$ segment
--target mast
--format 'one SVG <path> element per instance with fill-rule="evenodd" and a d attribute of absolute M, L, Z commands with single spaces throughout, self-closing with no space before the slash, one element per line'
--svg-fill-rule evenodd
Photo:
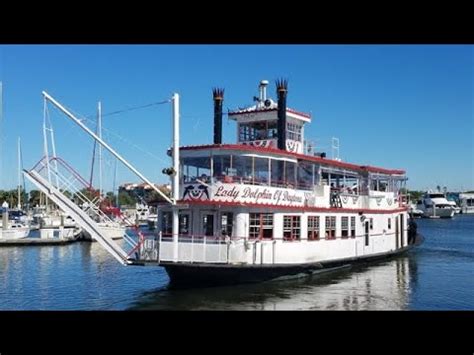
<path fill-rule="evenodd" d="M 102 145 L 99 144 L 99 194 L 101 200 L 102 198 Z M 101 107 L 101 103 L 99 100 L 98 105 L 98 135 L 101 140 L 102 138 L 102 122 L 101 111 L 102 113 Z"/>
<path fill-rule="evenodd" d="M 21 210 L 21 166 L 21 140 L 19 136 L 18 138 L 18 195 L 17 206 L 18 210 Z"/>

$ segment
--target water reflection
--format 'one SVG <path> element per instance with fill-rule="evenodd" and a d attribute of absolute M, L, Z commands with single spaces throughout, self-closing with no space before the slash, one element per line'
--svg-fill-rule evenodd
<path fill-rule="evenodd" d="M 144 293 L 130 309 L 138 309 L 211 310 L 403 310 L 408 309 L 410 289 L 416 287 L 417 277 L 416 256 L 408 255 L 380 263 L 340 270 L 317 276 L 285 281 L 274 281 L 256 284 L 211 288 L 179 290 L 167 289 Z"/>

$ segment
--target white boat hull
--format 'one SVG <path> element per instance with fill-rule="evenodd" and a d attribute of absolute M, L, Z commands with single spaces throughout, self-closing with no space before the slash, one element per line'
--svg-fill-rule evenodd
<path fill-rule="evenodd" d="M 427 218 L 451 218 L 453 217 L 455 212 L 454 209 L 450 208 L 436 208 L 436 206 L 433 210 L 433 208 L 428 208 L 424 211 L 424 215 L 423 216 Z"/>
<path fill-rule="evenodd" d="M 31 230 L 28 228 L 13 228 L 11 229 L 5 229 L 7 230 L 0 229 L 0 239 L 8 240 L 21 239 L 26 238 Z"/>

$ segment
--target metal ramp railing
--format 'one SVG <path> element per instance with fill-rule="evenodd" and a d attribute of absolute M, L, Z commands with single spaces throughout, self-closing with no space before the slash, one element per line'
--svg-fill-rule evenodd
<path fill-rule="evenodd" d="M 101 231 L 99 225 L 84 211 L 75 203 L 71 200 L 62 192 L 36 171 L 34 170 L 23 170 L 26 177 L 41 191 L 64 211 L 70 215 L 74 220 L 96 240 L 113 256 L 121 263 L 125 265 L 134 263 L 133 262 L 122 248 L 110 238 Z"/>
<path fill-rule="evenodd" d="M 40 173 L 46 174 L 48 166 L 54 163 L 55 169 L 49 171 L 48 175 L 48 181 L 55 181 L 57 185 L 55 186 L 60 192 L 67 191 L 74 197 L 76 203 L 84 206 L 83 211 L 87 213 L 94 221 L 102 223 L 102 226 L 113 226 L 117 227 L 122 226 L 132 227 L 138 236 L 142 239 L 141 232 L 127 217 L 122 214 L 116 216 L 118 220 L 113 220 L 102 210 L 101 205 L 103 198 L 99 192 L 93 189 L 91 185 L 70 165 L 66 161 L 59 157 L 51 157 L 47 160 L 44 156 L 31 170 Z M 123 235 L 124 240 L 134 249 L 137 249 L 137 244 L 131 236 L 124 230 Z M 87 192 L 93 196 L 86 196 Z M 51 173 L 53 178 L 49 178 Z"/>

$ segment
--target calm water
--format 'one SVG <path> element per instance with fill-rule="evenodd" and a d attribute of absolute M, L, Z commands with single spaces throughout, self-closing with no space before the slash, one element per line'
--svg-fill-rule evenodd
<path fill-rule="evenodd" d="M 169 290 L 167 273 L 161 267 L 125 267 L 119 264 L 96 243 L 81 242 L 65 246 L 21 247 L 0 247 L 0 310 L 102 310 L 151 309 L 228 310 L 291 310 L 295 309 L 352 310 L 474 310 L 474 216 L 457 216 L 451 220 L 417 220 L 419 230 L 425 237 L 425 244 L 403 256 L 384 262 L 343 270 L 312 278 L 228 287 L 182 290 Z"/>

